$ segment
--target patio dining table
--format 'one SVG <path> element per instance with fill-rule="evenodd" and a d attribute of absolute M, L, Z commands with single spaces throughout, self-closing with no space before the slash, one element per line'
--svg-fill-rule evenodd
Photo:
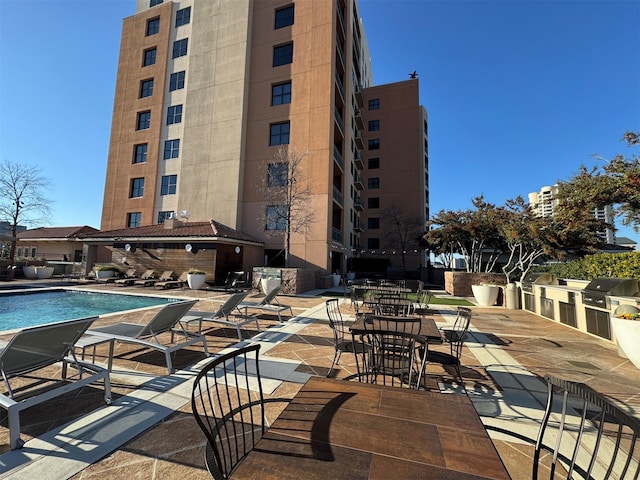
<path fill-rule="evenodd" d="M 459 479 L 465 478 L 505 480 L 510 478 L 476 411 L 468 397 L 316 377 L 311 377 L 274 422 L 270 428 L 233 474 L 231 479 L 350 479 L 388 478 Z"/>
<path fill-rule="evenodd" d="M 408 333 L 419 334 L 428 339 L 429 343 L 442 343 L 443 340 L 442 333 L 433 319 L 429 317 L 420 317 L 420 332 L 408 330 Z M 350 329 L 356 331 L 366 330 L 365 323 L 366 321 L 370 328 L 381 328 L 380 322 L 376 320 L 376 316 L 365 314 L 363 315 L 359 315 L 354 323 L 350 325 Z M 392 321 L 396 317 L 389 317 Z"/>

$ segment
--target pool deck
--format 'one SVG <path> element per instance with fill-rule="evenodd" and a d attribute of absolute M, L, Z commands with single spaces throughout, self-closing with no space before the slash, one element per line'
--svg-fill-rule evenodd
<path fill-rule="evenodd" d="M 8 432 L 5 411 L 0 412 L 0 478 L 94 479 L 101 478 L 207 478 L 204 462 L 204 440 L 191 415 L 190 402 L 191 380 L 206 358 L 198 345 L 176 353 L 174 361 L 176 373 L 167 376 L 163 355 L 130 345 L 118 345 L 112 375 L 113 403 L 107 407 L 102 400 L 101 388 L 86 388 L 31 408 L 21 415 L 24 448 L 12 451 L 8 450 Z M 616 347 L 612 343 L 522 310 L 509 310 L 499 307 L 472 307 L 471 333 L 465 345 L 462 361 L 463 389 L 455 380 L 455 373 L 434 365 L 428 366 L 428 388 L 446 394 L 469 394 L 513 479 L 530 478 L 532 446 L 546 393 L 540 377 L 548 373 L 587 384 L 617 401 L 640 418 L 640 371 L 627 360 L 618 356 Z M 322 290 L 295 296 L 279 296 L 280 301 L 293 307 L 294 316 L 279 324 L 275 315 L 259 315 L 261 333 L 250 324 L 246 330 L 247 342 L 260 342 L 263 379 L 267 395 L 277 397 L 292 397 L 311 375 L 326 376 L 333 357 L 332 335 L 327 323 Z M 229 296 L 222 292 L 182 289 L 159 291 L 149 288 L 88 284 L 77 288 L 200 299 L 197 310 L 212 311 Z M 209 350 L 216 355 L 239 344 L 235 330 L 217 325 L 206 331 Z M 138 312 L 113 315 L 98 319 L 97 326 L 126 320 L 143 323 L 156 311 L 157 307 Z M 432 316 L 441 327 L 453 320 L 454 307 L 432 305 Z M 354 360 L 344 353 L 332 376 L 341 378 L 354 372 Z M 105 346 L 98 348 L 96 363 L 106 363 Z M 348 299 L 343 305 L 343 313 L 353 315 Z M 277 417 L 278 411 L 269 411 L 269 418 Z M 54 367 L 43 376 L 56 374 Z"/>

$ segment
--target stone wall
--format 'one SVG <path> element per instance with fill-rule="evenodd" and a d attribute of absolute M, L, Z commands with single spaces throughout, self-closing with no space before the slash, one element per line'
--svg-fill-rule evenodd
<path fill-rule="evenodd" d="M 282 294 L 296 294 L 311 290 L 318 288 L 317 284 L 318 274 L 319 270 L 298 268 L 268 268 L 270 276 L 280 277 L 283 287 L 281 291 Z M 254 267 L 253 272 L 253 288 L 260 289 L 260 279 L 262 275 L 263 267 Z"/>

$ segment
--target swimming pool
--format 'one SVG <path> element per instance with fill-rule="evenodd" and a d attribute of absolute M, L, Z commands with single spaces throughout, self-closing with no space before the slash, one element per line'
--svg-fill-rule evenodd
<path fill-rule="evenodd" d="M 0 331 L 10 330 L 77 318 L 101 315 L 140 308 L 155 306 L 177 301 L 180 299 L 107 293 L 64 290 L 32 292 L 27 291 L 16 294 L 6 294 L 0 295 Z"/>

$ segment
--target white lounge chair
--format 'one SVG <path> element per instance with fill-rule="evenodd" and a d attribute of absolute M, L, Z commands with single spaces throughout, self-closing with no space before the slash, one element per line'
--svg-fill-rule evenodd
<path fill-rule="evenodd" d="M 111 394 L 109 372 L 102 368 L 76 358 L 71 347 L 85 332 L 97 317 L 91 317 L 26 328 L 15 334 L 7 344 L 0 351 L 0 371 L 8 392 L 0 396 L 0 406 L 8 411 L 10 449 L 21 448 L 25 444 L 20 438 L 20 411 L 100 380 L 104 381 L 104 397 L 107 404 L 111 403 Z M 31 395 L 28 390 L 13 392 L 9 379 L 22 377 L 29 373 L 52 365 L 62 361 L 62 385 L 50 390 L 39 389 Z M 67 370 L 70 365 L 78 371 L 77 378 L 67 378 Z"/>
<path fill-rule="evenodd" d="M 108 365 L 108 371 L 112 370 L 114 351 L 114 342 L 118 342 L 135 344 L 158 350 L 164 353 L 169 374 L 174 372 L 171 357 L 172 353 L 196 343 L 202 343 L 205 355 L 208 355 L 206 340 L 205 336 L 199 333 L 187 332 L 179 322 L 190 309 L 199 300 L 188 300 L 167 304 L 146 324 L 128 323 L 124 322 L 89 330 L 87 332 L 88 336 L 82 338 L 75 346 L 83 350 L 83 355 L 86 348 L 102 343 L 110 342 Z M 166 344 L 158 337 L 162 334 L 170 334 L 170 342 Z M 175 341 L 176 336 L 184 337 L 181 341 Z"/>
<path fill-rule="evenodd" d="M 283 286 L 277 286 L 270 291 L 260 302 L 242 302 L 237 306 L 240 310 L 244 309 L 246 315 L 249 308 L 277 314 L 280 323 L 282 323 L 281 311 L 289 310 L 291 317 L 293 314 L 291 306 L 280 304 L 276 298 Z"/>
<path fill-rule="evenodd" d="M 187 282 L 188 272 L 184 271 L 177 280 L 172 279 L 168 280 L 161 280 L 155 283 L 154 286 L 157 289 L 161 289 L 180 288 L 184 286 Z"/>
<path fill-rule="evenodd" d="M 257 317 L 245 314 L 237 307 L 248 294 L 248 292 L 239 292 L 231 295 L 220 307 L 215 313 L 193 311 L 182 319 L 182 323 L 188 324 L 198 322 L 198 332 L 202 331 L 202 322 L 207 321 L 235 327 L 237 331 L 239 340 L 242 341 L 242 336 L 240 327 L 254 321 L 259 332 L 260 331 Z"/>

